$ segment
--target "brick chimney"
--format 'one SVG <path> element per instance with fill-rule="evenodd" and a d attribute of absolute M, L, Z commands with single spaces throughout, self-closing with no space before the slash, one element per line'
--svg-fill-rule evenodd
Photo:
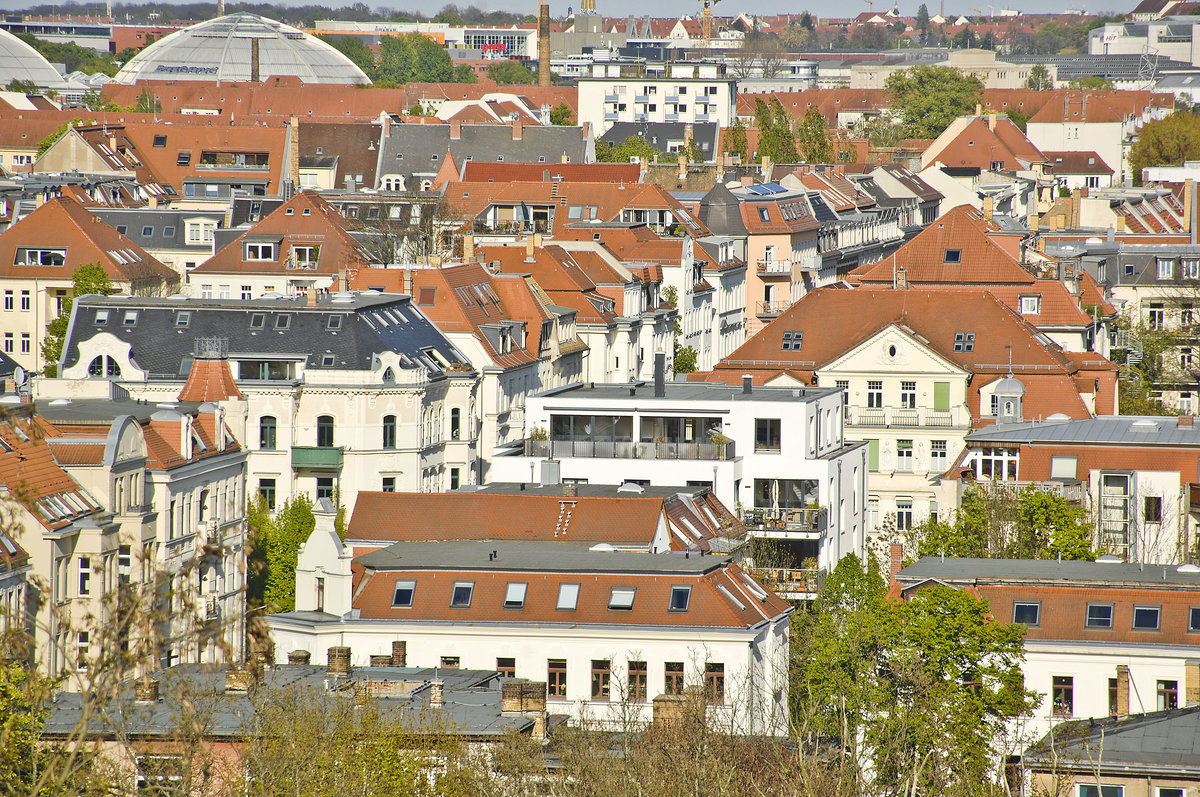
<path fill-rule="evenodd" d="M 327 654 L 327 672 L 331 675 L 350 675 L 352 671 L 351 662 L 351 648 L 346 646 L 335 646 L 328 648 Z"/>
<path fill-rule="evenodd" d="M 407 667 L 407 658 L 406 641 L 402 640 L 393 640 L 392 645 L 391 665 L 395 667 Z"/>
<path fill-rule="evenodd" d="M 897 584 L 897 575 L 903 567 L 903 545 L 900 543 L 892 543 L 889 547 L 889 582 L 894 585 Z"/>
<path fill-rule="evenodd" d="M 474 239 L 472 235 L 463 235 L 463 261 L 471 261 L 474 257 Z"/>
<path fill-rule="evenodd" d="M 147 676 L 135 682 L 135 700 L 140 703 L 156 703 L 159 699 L 159 682 Z"/>
<path fill-rule="evenodd" d="M 317 292 L 315 288 L 308 288 L 306 291 L 306 303 L 308 307 L 313 307 L 317 306 Z"/>
<path fill-rule="evenodd" d="M 462 128 L 461 121 L 453 120 L 449 124 L 449 136 L 451 140 L 461 140 L 461 130 Z"/>
<path fill-rule="evenodd" d="M 519 114 L 513 119 L 512 126 L 512 141 L 520 141 L 523 137 L 523 123 Z"/>
<path fill-rule="evenodd" d="M 563 481 L 562 494 L 565 497 L 573 498 L 577 496 L 577 484 L 574 482 L 569 482 Z"/>
<path fill-rule="evenodd" d="M 288 664 L 307 665 L 311 662 L 311 655 L 309 651 L 305 650 L 293 650 L 288 655 Z"/>
<path fill-rule="evenodd" d="M 1129 712 L 1129 693 L 1130 689 L 1129 674 L 1129 667 L 1126 665 L 1117 665 L 1116 670 L 1117 676 L 1116 717 L 1121 718 L 1128 716 Z"/>
<path fill-rule="evenodd" d="M 1200 703 L 1200 659 L 1187 659 L 1185 663 L 1184 704 L 1190 706 L 1194 706 Z"/>

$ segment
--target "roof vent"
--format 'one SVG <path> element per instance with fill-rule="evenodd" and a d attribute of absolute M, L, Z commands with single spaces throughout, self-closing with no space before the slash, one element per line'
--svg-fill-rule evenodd
<path fill-rule="evenodd" d="M 279 299 L 284 298 L 283 294 L 278 292 L 270 291 L 262 294 L 259 298 L 262 299 Z"/>
<path fill-rule="evenodd" d="M 168 301 L 186 301 L 190 298 L 186 294 L 180 293 L 175 293 L 168 297 Z"/>
<path fill-rule="evenodd" d="M 160 408 L 172 409 L 178 407 L 178 403 L 174 402 L 162 402 L 155 405 Z"/>
<path fill-rule="evenodd" d="M 611 553 L 616 552 L 616 548 L 610 544 L 601 542 L 589 548 L 589 552 L 602 552 Z"/>
<path fill-rule="evenodd" d="M 1181 565 L 1177 568 L 1177 572 L 1182 573 L 1193 574 L 1200 573 L 1200 566 L 1188 563 Z"/>
<path fill-rule="evenodd" d="M 640 494 L 644 492 L 644 488 L 640 485 L 636 483 L 627 481 L 622 483 L 617 490 L 618 493 L 635 493 Z"/>
<path fill-rule="evenodd" d="M 1131 425 L 1131 429 L 1146 432 L 1157 431 L 1159 427 L 1157 422 L 1149 419 L 1141 419 L 1134 421 Z"/>
<path fill-rule="evenodd" d="M 1118 564 L 1124 562 L 1121 558 L 1115 555 L 1110 554 L 1106 554 L 1095 559 L 1095 563 L 1102 564 Z"/>

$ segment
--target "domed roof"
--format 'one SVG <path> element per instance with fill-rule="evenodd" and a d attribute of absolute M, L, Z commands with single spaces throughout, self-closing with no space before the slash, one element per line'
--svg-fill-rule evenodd
<path fill-rule="evenodd" d="M 306 83 L 370 84 L 370 80 L 357 66 L 332 46 L 296 28 L 249 13 L 235 13 L 200 23 L 171 34 L 147 47 L 127 63 L 114 78 L 117 83 L 132 84 L 140 80 L 250 81 L 252 41 L 258 41 L 259 80 L 275 76 L 297 76 Z"/>
<path fill-rule="evenodd" d="M 29 81 L 41 87 L 58 87 L 64 83 L 64 79 L 56 69 L 39 53 L 32 47 L 8 31 L 0 30 L 0 88 L 5 87 L 15 80 Z"/>
<path fill-rule="evenodd" d="M 1026 389 L 1022 382 L 1014 377 L 1009 373 L 1005 378 L 1000 380 L 993 389 L 993 395 L 999 396 L 1020 397 L 1025 395 Z"/>

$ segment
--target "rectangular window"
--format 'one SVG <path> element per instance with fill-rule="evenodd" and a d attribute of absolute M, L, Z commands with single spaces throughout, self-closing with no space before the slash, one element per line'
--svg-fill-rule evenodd
<path fill-rule="evenodd" d="M 473 593 L 474 582 L 456 582 L 453 588 L 451 603 L 451 608 L 469 608 L 471 604 Z"/>
<path fill-rule="evenodd" d="M 801 351 L 803 336 L 803 331 L 786 331 L 783 333 L 782 350 L 787 351 Z"/>
<path fill-rule="evenodd" d="M 1148 327 L 1153 330 L 1160 330 L 1165 328 L 1165 310 L 1162 303 L 1151 302 L 1149 308 L 1147 322 Z"/>
<path fill-rule="evenodd" d="M 31 352 L 31 338 L 30 333 L 21 333 L 21 339 L 20 352 L 27 354 Z"/>
<path fill-rule="evenodd" d="M 643 702 L 647 699 L 648 673 L 647 663 L 643 661 L 629 661 L 627 666 L 628 672 L 628 683 L 627 696 L 628 700 L 635 702 Z"/>
<path fill-rule="evenodd" d="M 1158 630 L 1160 626 L 1160 622 L 1161 608 L 1157 606 L 1135 606 L 1133 612 L 1133 619 L 1132 628 L 1136 630 Z"/>
<path fill-rule="evenodd" d="M 580 585 L 576 583 L 564 583 L 560 585 L 557 601 L 556 609 L 560 611 L 576 611 Z"/>
<path fill-rule="evenodd" d="M 409 580 L 396 582 L 393 600 L 393 607 L 403 607 L 408 608 L 412 606 L 415 589 L 415 581 Z"/>
<path fill-rule="evenodd" d="M 440 656 L 440 666 L 444 669 L 451 669 L 455 670 L 459 669 L 461 660 L 459 656 Z"/>
<path fill-rule="evenodd" d="M 265 502 L 269 510 L 274 510 L 276 502 L 276 482 L 274 478 L 260 478 L 259 483 L 258 492 Z"/>
<path fill-rule="evenodd" d="M 138 315 L 138 311 L 125 311 L 123 318 L 123 325 L 128 327 L 136 325 Z"/>
<path fill-rule="evenodd" d="M 1020 313 L 1023 315 L 1034 315 L 1040 313 L 1040 296 L 1020 296 Z"/>
<path fill-rule="evenodd" d="M 1111 629 L 1113 624 L 1113 608 L 1112 604 L 1088 604 L 1086 612 L 1086 620 L 1085 625 L 1088 628 L 1103 629 Z"/>
<path fill-rule="evenodd" d="M 883 404 L 882 389 L 882 381 L 872 380 L 867 383 L 867 407 L 873 409 L 882 408 Z"/>
<path fill-rule="evenodd" d="M 381 492 L 395 492 L 395 477 L 382 477 Z"/>
<path fill-rule="evenodd" d="M 567 667 L 565 659 L 549 659 L 547 665 L 548 698 L 565 698 L 567 694 Z"/>
<path fill-rule="evenodd" d="M 515 658 L 511 657 L 498 657 L 496 660 L 496 669 L 501 677 L 511 678 L 515 678 Z"/>
<path fill-rule="evenodd" d="M 896 470 L 901 471 L 912 471 L 913 467 L 913 442 L 910 438 L 906 440 L 897 440 L 897 457 Z"/>
<path fill-rule="evenodd" d="M 756 419 L 755 424 L 756 433 L 755 446 L 755 451 L 777 452 L 781 450 L 781 420 L 776 418 Z"/>
<path fill-rule="evenodd" d="M 1057 717 L 1073 717 L 1073 676 L 1052 676 L 1052 714 Z"/>
<path fill-rule="evenodd" d="M 971 332 L 956 332 L 954 340 L 953 349 L 954 352 L 964 352 L 968 353 L 973 352 L 975 337 L 975 333 Z"/>
<path fill-rule="evenodd" d="M 628 611 L 632 610 L 636 591 L 635 587 L 613 587 L 610 594 L 610 600 L 607 607 L 611 610 Z"/>
<path fill-rule="evenodd" d="M 668 695 L 682 695 L 684 687 L 684 664 L 681 662 L 665 662 L 664 667 L 665 674 L 664 689 L 664 693 Z"/>
<path fill-rule="evenodd" d="M 1075 480 L 1077 477 L 1078 465 L 1078 458 L 1075 456 L 1051 456 L 1050 478 L 1054 480 Z"/>
<path fill-rule="evenodd" d="M 1200 279 L 1200 260 L 1194 258 L 1190 259 L 1185 258 L 1181 262 L 1182 278 L 1194 280 Z"/>
<path fill-rule="evenodd" d="M 7 353 L 14 353 L 14 335 L 10 332 L 6 332 L 4 335 L 4 351 Z"/>
<path fill-rule="evenodd" d="M 276 257 L 276 245 L 272 243 L 249 243 L 245 245 L 245 255 L 244 260 L 249 261 L 273 261 Z"/>
<path fill-rule="evenodd" d="M 1040 602 L 1029 602 L 1015 601 L 1013 607 L 1013 618 L 1012 622 L 1018 624 L 1023 624 L 1030 627 L 1037 627 L 1040 622 Z"/>
<path fill-rule="evenodd" d="M 1108 678 L 1108 709 L 1110 717 L 1118 715 L 1118 679 L 1114 678 Z"/>
<path fill-rule="evenodd" d="M 1162 519 L 1162 498 L 1159 496 L 1148 496 L 1144 498 L 1143 517 L 1143 521 L 1149 523 L 1161 523 Z"/>
<path fill-rule="evenodd" d="M 610 697 L 611 677 L 611 662 L 607 660 L 592 660 L 591 679 L 591 699 L 607 701 Z"/>
<path fill-rule="evenodd" d="M 90 595 L 91 566 L 89 557 L 80 557 L 78 561 L 78 594 L 85 597 Z"/>
<path fill-rule="evenodd" d="M 913 528 L 913 503 L 911 499 L 896 499 L 896 528 L 900 531 L 906 531 Z"/>
<path fill-rule="evenodd" d="M 1078 784 L 1078 797 L 1124 797 L 1125 793 L 1123 785 L 1102 785 L 1098 787 L 1093 784 Z"/>
<path fill-rule="evenodd" d="M 504 608 L 509 609 L 521 609 L 524 605 L 527 588 L 527 583 L 521 582 L 511 582 L 507 584 L 504 602 Z"/>
<path fill-rule="evenodd" d="M 1200 632 L 1200 607 L 1189 607 L 1189 612 L 1188 631 L 1193 632 Z"/>
<path fill-rule="evenodd" d="M 318 500 L 322 498 L 327 498 L 332 500 L 334 497 L 334 480 L 332 476 L 326 477 L 317 477 L 316 482 L 316 497 Z"/>
<path fill-rule="evenodd" d="M 691 586 L 673 586 L 671 591 L 669 611 L 674 612 L 685 612 L 689 610 L 691 591 Z"/>
<path fill-rule="evenodd" d="M 930 469 L 935 472 L 943 472 L 947 467 L 947 440 L 931 440 L 931 464 Z"/>
<path fill-rule="evenodd" d="M 21 290 L 21 311 L 29 311 L 31 308 L 31 295 L 29 290 Z"/>
<path fill-rule="evenodd" d="M 1178 706 L 1178 682 L 1174 680 L 1157 680 L 1157 708 L 1159 711 L 1176 709 Z"/>
<path fill-rule="evenodd" d="M 14 292 L 11 290 L 5 290 L 4 295 L 4 310 L 14 310 Z"/>
<path fill-rule="evenodd" d="M 917 396 L 916 391 L 916 385 L 915 381 L 901 381 L 900 405 L 902 409 L 915 409 Z"/>
<path fill-rule="evenodd" d="M 1161 258 L 1157 260 L 1157 280 L 1170 280 L 1173 276 L 1173 259 Z"/>
<path fill-rule="evenodd" d="M 90 635 L 88 631 L 79 631 L 77 637 L 77 664 L 79 670 L 84 671 L 88 670 L 88 663 L 90 644 Z"/>
<path fill-rule="evenodd" d="M 714 704 L 723 704 L 725 695 L 725 676 L 723 663 L 709 663 L 705 664 L 705 695 Z"/>

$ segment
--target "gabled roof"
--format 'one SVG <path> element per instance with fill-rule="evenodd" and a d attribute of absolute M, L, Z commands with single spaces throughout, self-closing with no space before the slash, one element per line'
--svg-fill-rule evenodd
<path fill-rule="evenodd" d="M 317 274 L 334 275 L 347 268 L 367 263 L 367 257 L 351 234 L 354 226 L 325 199 L 312 190 L 305 190 L 298 193 L 192 271 L 192 275 L 222 274 L 290 274 L 299 277 Z M 245 244 L 268 238 L 277 242 L 272 260 L 247 260 Z M 296 247 L 318 247 L 318 259 L 306 268 L 292 258 Z"/>
<path fill-rule="evenodd" d="M 41 418 L 24 418 L 14 414 L 0 421 L 0 484 L 4 484 L 6 492 L 27 509 L 30 514 L 46 529 L 60 529 L 80 518 L 98 511 L 100 507 L 76 481 L 59 464 L 45 438 L 56 433 L 53 425 Z"/>
<path fill-rule="evenodd" d="M 532 261 L 528 259 L 525 247 L 511 246 L 478 247 L 477 251 L 490 263 L 497 264 L 503 273 L 531 275 L 537 284 L 556 305 L 577 310 L 577 322 L 581 324 L 611 324 L 620 314 L 616 300 L 602 294 L 592 279 L 570 252 L 556 244 L 535 249 Z"/>
<path fill-rule="evenodd" d="M 970 167 L 988 171 L 1016 171 L 1028 169 L 1033 163 L 1045 163 L 1047 158 L 1005 114 L 984 116 L 960 117 L 945 130 L 922 155 L 922 168 L 934 163 L 949 167 Z M 999 164 L 999 168 L 993 168 L 993 164 Z"/>
<path fill-rule="evenodd" d="M 1050 168 L 1055 175 L 1114 175 L 1114 171 L 1095 151 L 1045 151 L 1045 155 L 1049 160 Z"/>
<path fill-rule="evenodd" d="M 75 199 L 58 197 L 48 201 L 0 234 L 0 278 L 29 278 L 70 280 L 74 271 L 84 264 L 99 263 L 114 283 L 156 287 L 178 285 L 179 275 L 150 255 L 133 241 L 89 211 Z M 62 265 L 17 265 L 29 261 L 29 256 L 21 257 L 29 249 L 53 249 L 64 251 Z"/>

